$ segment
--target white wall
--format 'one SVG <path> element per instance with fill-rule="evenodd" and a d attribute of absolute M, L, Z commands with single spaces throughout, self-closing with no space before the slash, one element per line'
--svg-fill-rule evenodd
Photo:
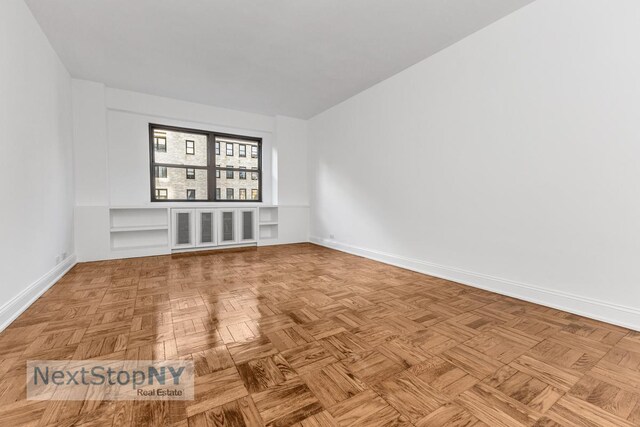
<path fill-rule="evenodd" d="M 110 88 L 101 83 L 73 79 L 75 151 L 76 189 L 76 243 L 79 259 L 85 261 L 109 258 L 108 206 L 138 206 L 150 204 L 148 123 L 155 123 L 258 137 L 263 138 L 263 203 L 290 207 L 289 216 L 296 219 L 281 224 L 282 238 L 277 242 L 307 241 L 308 231 L 307 137 L 306 121 L 279 116 L 275 117 L 238 111 Z M 213 206 L 230 206 L 223 203 L 208 203 Z M 188 202 L 180 205 L 191 206 Z"/>
<path fill-rule="evenodd" d="M 149 123 L 153 123 L 228 133 L 262 138 L 263 200 L 267 203 L 272 203 L 272 190 L 275 180 L 272 170 L 272 160 L 274 156 L 274 118 L 256 114 L 239 112 L 164 98 L 107 88 L 107 119 L 110 204 L 116 206 L 150 204 L 149 145 Z"/>
<path fill-rule="evenodd" d="M 136 205 L 149 203 L 148 126 L 150 122 L 259 137 L 263 138 L 263 198 L 266 203 L 276 203 L 290 205 L 308 205 L 307 160 L 307 121 L 281 116 L 275 117 L 232 110 L 105 87 L 102 83 L 73 79 L 75 151 L 77 159 L 75 166 L 77 179 L 76 194 L 78 206 Z"/>
<path fill-rule="evenodd" d="M 308 121 L 282 116 L 276 116 L 277 156 L 278 161 L 277 174 L 278 189 L 277 198 L 279 204 L 288 205 L 301 205 L 305 206 L 309 204 L 308 166 L 307 162 L 308 154 L 307 142 L 308 138 Z"/>
<path fill-rule="evenodd" d="M 312 210 L 311 236 L 317 242 L 520 297 L 640 329 L 640 271 L 637 266 L 640 249 L 640 77 L 640 2 L 629 0 L 539 0 L 424 61 L 313 118 L 309 123 Z"/>
<path fill-rule="evenodd" d="M 75 187 L 75 196 L 76 204 L 82 206 L 94 206 L 107 205 L 109 200 L 108 185 L 109 180 L 107 158 L 108 149 L 107 144 L 107 118 L 105 94 L 105 85 L 83 80 L 72 79 L 74 138 L 74 155 L 77 161 L 73 162 L 76 180 Z"/>
<path fill-rule="evenodd" d="M 2 184 L 2 207 L 0 211 L 0 275 L 2 282 L 0 289 L 0 329 L 22 309 L 23 305 L 45 288 L 49 277 L 56 274 L 56 266 L 69 264 L 73 254 L 73 196 L 72 129 L 70 76 L 51 47 L 23 0 L 5 0 L 0 3 L 0 111 L 0 131 L 2 151 L 0 158 L 0 180 Z M 69 258 L 66 263 L 59 258 L 64 251 Z"/>

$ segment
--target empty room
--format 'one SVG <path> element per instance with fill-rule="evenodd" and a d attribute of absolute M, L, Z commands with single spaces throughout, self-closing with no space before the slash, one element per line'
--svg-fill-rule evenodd
<path fill-rule="evenodd" d="M 640 1 L 631 0 L 1 0 L 0 5 L 0 112 L 2 204 L 0 211 L 0 426 L 249 426 L 370 426 L 551 427 L 640 426 L 640 147 Z"/>

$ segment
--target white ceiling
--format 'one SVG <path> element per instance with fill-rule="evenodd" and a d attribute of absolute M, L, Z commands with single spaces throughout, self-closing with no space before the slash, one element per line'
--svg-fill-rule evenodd
<path fill-rule="evenodd" d="M 247 111 L 309 118 L 450 45 L 534 0 L 25 0 L 72 76 L 104 83 L 108 86 Z"/>

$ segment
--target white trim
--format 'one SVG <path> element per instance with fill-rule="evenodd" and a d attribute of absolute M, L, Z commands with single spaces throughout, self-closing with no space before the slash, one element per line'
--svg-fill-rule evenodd
<path fill-rule="evenodd" d="M 629 307 L 559 291 L 547 289 L 506 279 L 424 261 L 354 246 L 328 239 L 311 236 L 310 242 L 333 249 L 367 258 L 406 269 L 456 282 L 564 311 L 635 330 L 640 332 L 640 310 Z"/>
<path fill-rule="evenodd" d="M 202 252 L 221 251 L 231 249 L 240 248 L 244 248 L 257 247 L 257 242 L 244 242 L 242 243 L 236 243 L 220 246 L 202 246 L 186 248 L 181 248 L 173 249 L 169 254 L 180 254 L 192 252 Z"/>
<path fill-rule="evenodd" d="M 76 255 L 74 254 L 68 257 L 57 265 L 51 270 L 29 286 L 20 293 L 3 305 L 0 309 L 0 332 L 7 327 L 21 314 L 30 306 L 45 292 L 61 278 L 72 268 L 77 264 Z"/>

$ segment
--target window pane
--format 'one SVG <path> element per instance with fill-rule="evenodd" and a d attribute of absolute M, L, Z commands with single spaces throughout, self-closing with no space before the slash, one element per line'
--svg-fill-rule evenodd
<path fill-rule="evenodd" d="M 241 181 L 238 177 L 238 173 L 236 173 L 236 178 L 232 180 L 222 179 L 217 181 L 217 185 L 220 189 L 220 193 L 216 192 L 217 198 L 219 200 L 258 200 L 259 180 L 254 180 L 246 179 Z"/>
<path fill-rule="evenodd" d="M 167 199 L 168 191 L 168 190 L 163 188 L 159 188 L 155 190 L 155 195 L 157 200 L 163 200 Z"/>
<path fill-rule="evenodd" d="M 162 131 L 154 131 L 154 150 L 157 152 L 166 152 L 166 144 L 167 140 L 166 136 L 166 132 Z"/>
<path fill-rule="evenodd" d="M 232 138 L 227 138 L 217 137 L 215 142 L 220 142 L 223 148 L 220 154 L 216 156 L 216 164 L 218 164 L 222 167 L 227 167 L 238 168 L 243 167 L 249 169 L 258 168 L 258 143 L 255 141 Z M 256 156 L 254 157 L 249 154 L 255 152 Z"/>
<path fill-rule="evenodd" d="M 188 200 L 187 190 L 195 190 L 195 197 L 191 200 L 207 200 L 208 193 L 207 186 L 207 173 L 206 169 L 191 169 L 178 167 L 174 168 L 170 167 L 166 167 L 166 178 L 155 177 L 155 186 L 156 190 L 163 189 L 167 192 L 166 197 L 162 197 L 163 199 L 176 200 Z M 192 171 L 194 179 L 187 178 Z"/>
<path fill-rule="evenodd" d="M 205 135 L 165 130 L 155 130 L 153 135 L 163 135 L 166 139 L 166 151 L 154 150 L 155 163 L 197 166 L 207 166 L 207 136 Z"/>

